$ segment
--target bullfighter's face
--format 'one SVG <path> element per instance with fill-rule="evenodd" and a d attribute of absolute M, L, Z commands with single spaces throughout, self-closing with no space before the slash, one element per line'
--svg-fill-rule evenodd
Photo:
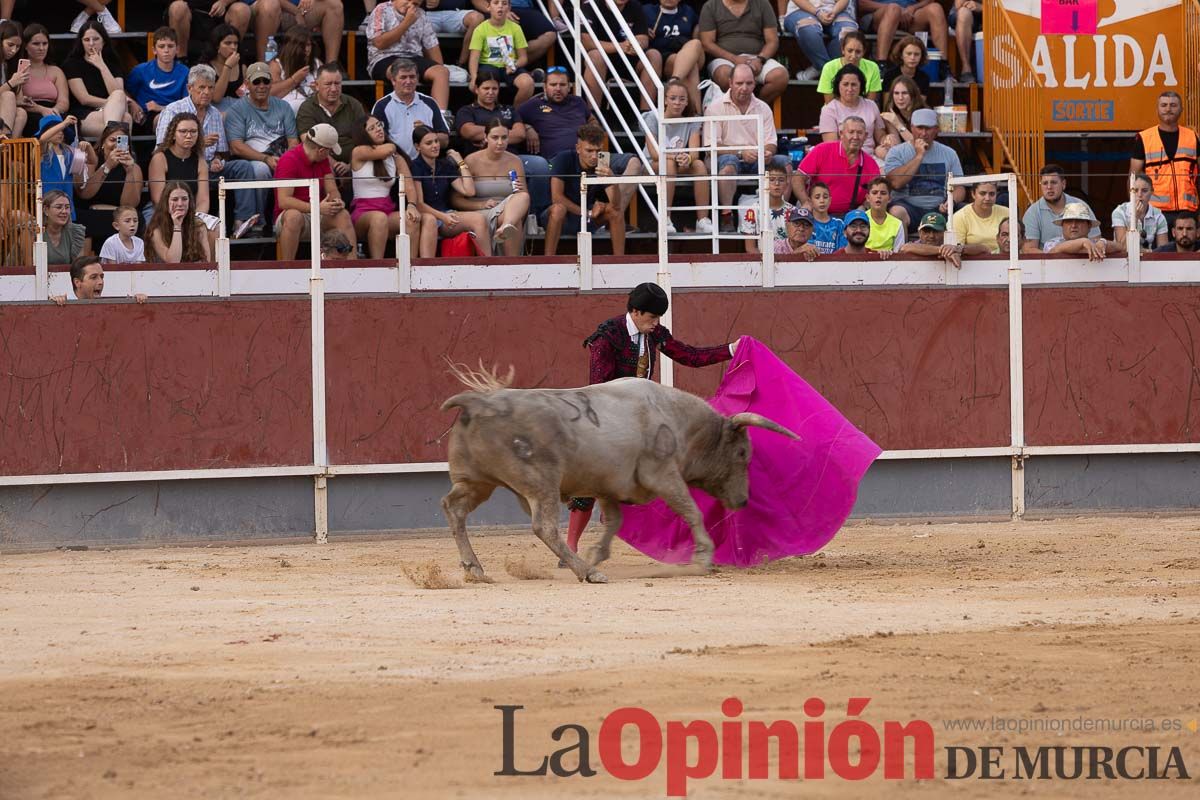
<path fill-rule="evenodd" d="M 659 324 L 661 317 L 651 313 L 638 310 L 633 310 L 630 315 L 639 333 L 648 334 Z"/>

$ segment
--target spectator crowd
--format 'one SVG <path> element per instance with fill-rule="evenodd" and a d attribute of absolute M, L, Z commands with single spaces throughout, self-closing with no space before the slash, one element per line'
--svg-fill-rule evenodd
<path fill-rule="evenodd" d="M 107 0 L 81 0 L 61 59 L 44 24 L 12 19 L 16 0 L 0 0 L 0 137 L 34 136 L 41 144 L 45 235 L 52 263 L 69 264 L 91 253 L 108 263 L 210 261 L 222 223 L 215 215 L 218 180 L 316 180 L 316 197 L 307 185 L 233 191 L 230 236 L 277 240 L 280 258 L 295 258 L 315 216 L 340 237 L 327 251 L 342 257 L 382 258 L 403 221 L 414 255 L 522 255 L 529 235 L 544 235 L 544 253 L 554 255 L 563 237 L 605 228 L 615 254 L 624 254 L 634 185 L 593 183 L 581 198 L 581 176 L 633 176 L 658 169 L 660 149 L 670 177 L 716 175 L 717 215 L 709 214 L 710 183 L 703 179 L 686 183 L 696 205 L 667 219 L 668 232 L 741 232 L 753 253 L 761 225 L 773 230 L 774 251 L 810 259 L 845 253 L 909 253 L 961 265 L 962 258 L 1009 250 L 1105 257 L 1138 245 L 1145 250 L 1195 248 L 1197 134 L 1180 124 L 1181 99 L 1169 91 L 1159 99 L 1158 124 L 1137 135 L 1130 162 L 1132 198 L 1111 211 L 1111 239 L 1102 239 L 1095 212 L 1067 190 L 1064 170 L 1051 164 L 1040 170 L 1040 197 L 1018 221 L 1013 245 L 1003 187 L 987 181 L 953 191 L 954 213 L 947 207 L 947 179 L 965 175 L 957 152 L 939 141 L 939 115 L 927 106 L 929 42 L 944 54 L 955 48 L 960 81 L 975 82 L 971 49 L 983 13 L 977 0 L 796 0 L 614 1 L 586 5 L 581 78 L 546 59 L 573 15 L 550 2 L 548 16 L 531 0 L 365 0 L 351 8 L 337 0 L 160 0 L 163 26 L 154 31 L 148 60 L 129 69 L 113 43 L 121 31 Z M 651 72 L 665 83 L 661 143 L 657 111 L 640 104 L 649 159 L 607 150 L 605 128 L 574 84 L 603 106 L 606 80 L 651 85 Z M 772 107 L 793 77 L 779 50 L 781 31 L 794 38 L 808 63 L 794 77 L 815 83 L 820 125 L 803 152 L 782 156 Z M 344 29 L 360 19 L 368 57 L 360 75 L 346 74 Z M 389 90 L 368 108 L 344 90 L 346 80 L 379 80 Z M 740 178 L 753 185 L 764 174 L 768 212 L 760 221 L 758 196 L 737 197 Z M 451 87 L 466 83 L 472 101 L 451 109 Z M 705 127 L 687 119 L 700 114 L 738 118 Z M 443 53 L 439 35 L 462 39 L 457 52 Z M 668 212 L 682 184 L 668 189 Z M 153 137 L 152 153 L 136 143 Z"/>

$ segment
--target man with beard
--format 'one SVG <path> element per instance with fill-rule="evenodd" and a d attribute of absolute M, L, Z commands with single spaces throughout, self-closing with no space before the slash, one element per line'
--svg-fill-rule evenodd
<path fill-rule="evenodd" d="M 1185 212 L 1195 214 L 1200 207 L 1200 190 L 1198 186 L 1198 138 L 1195 130 L 1179 124 L 1182 113 L 1182 99 L 1176 91 L 1163 91 L 1157 101 L 1158 124 L 1137 134 L 1133 143 L 1129 169 L 1131 176 L 1143 172 L 1151 178 L 1152 188 L 1150 203 L 1164 214 L 1171 225 L 1178 214 Z"/>
<path fill-rule="evenodd" d="M 1048 164 L 1040 170 L 1039 184 L 1043 196 L 1035 203 L 1031 204 L 1024 214 L 1022 220 L 1025 232 L 1020 251 L 1030 253 L 1041 253 L 1047 242 L 1060 235 L 1055 222 L 1061 219 L 1068 203 L 1087 205 L 1083 201 L 1065 192 L 1066 182 L 1064 169 L 1056 164 Z M 1089 231 L 1089 236 L 1099 237 L 1101 232 L 1098 226 Z"/>
<path fill-rule="evenodd" d="M 867 249 L 866 244 L 870 234 L 870 220 L 864 211 L 855 208 L 843 217 L 844 229 L 844 236 L 847 242 L 846 246 L 836 251 L 831 255 L 836 256 L 844 254 L 857 255 L 867 254 L 875 252 Z M 888 253 L 880 255 L 891 255 Z"/>
<path fill-rule="evenodd" d="M 1172 231 L 1174 241 L 1156 249 L 1155 253 L 1197 253 L 1197 217 L 1189 213 L 1181 213 L 1175 220 Z"/>

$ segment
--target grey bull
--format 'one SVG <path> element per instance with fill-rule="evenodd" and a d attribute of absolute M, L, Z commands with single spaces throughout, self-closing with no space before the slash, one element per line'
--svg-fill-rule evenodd
<path fill-rule="evenodd" d="M 712 564 L 713 545 L 688 487 L 700 488 L 732 510 L 744 506 L 748 499 L 747 468 L 752 450 L 746 428 L 754 425 L 797 439 L 793 433 L 756 413 L 741 413 L 727 419 L 696 396 L 643 379 L 627 378 L 576 389 L 513 389 L 492 373 L 455 371 L 461 381 L 472 389 L 445 400 L 442 410 L 461 410 L 450 432 L 448 460 L 452 490 L 441 500 L 469 580 L 488 581 L 466 534 L 466 517 L 499 487 L 511 489 L 530 516 L 535 534 L 582 580 L 600 584 L 608 580 L 596 567 L 609 557 L 611 539 L 621 527 L 621 503 L 643 504 L 660 497 L 689 524 L 695 544 L 693 561 L 706 567 Z M 558 536 L 560 506 L 569 497 L 595 497 L 602 511 L 605 531 L 590 553 L 590 564 L 576 556 Z"/>

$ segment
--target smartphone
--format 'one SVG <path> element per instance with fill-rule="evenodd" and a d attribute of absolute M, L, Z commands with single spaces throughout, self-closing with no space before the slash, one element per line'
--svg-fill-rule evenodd
<path fill-rule="evenodd" d="M 599 168 L 610 169 L 610 153 L 606 151 L 600 151 L 597 155 L 597 167 Z"/>
<path fill-rule="evenodd" d="M 128 151 L 129 149 L 129 136 L 126 134 L 119 134 L 116 136 L 115 145 L 116 149 Z"/>
<path fill-rule="evenodd" d="M 23 58 L 18 60 L 18 72 L 26 72 L 30 69 L 31 65 L 31 61 L 27 58 Z"/>

